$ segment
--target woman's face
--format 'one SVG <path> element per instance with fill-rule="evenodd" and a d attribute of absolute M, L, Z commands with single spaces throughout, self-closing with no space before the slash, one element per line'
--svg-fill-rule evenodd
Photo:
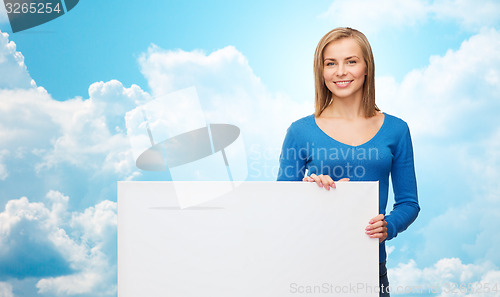
<path fill-rule="evenodd" d="M 324 68 L 323 73 L 325 84 L 332 93 L 333 99 L 338 98 L 347 98 L 362 99 L 363 86 L 367 72 L 367 67 L 361 49 L 354 39 L 350 38 L 343 38 L 332 42 L 325 47 L 323 54 Z"/>

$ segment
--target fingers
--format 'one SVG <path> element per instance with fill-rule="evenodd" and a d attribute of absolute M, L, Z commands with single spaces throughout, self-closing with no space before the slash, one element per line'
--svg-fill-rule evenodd
<path fill-rule="evenodd" d="M 379 228 L 369 229 L 371 230 L 366 230 L 365 233 L 369 235 L 375 235 L 380 233 L 384 233 L 388 230 L 387 229 L 386 227 L 377 227 Z"/>
<path fill-rule="evenodd" d="M 385 217 L 384 214 L 380 214 L 376 216 L 369 221 L 370 224 L 372 224 L 378 221 L 383 221 Z"/>
<path fill-rule="evenodd" d="M 387 238 L 388 234 L 387 233 L 387 228 L 385 227 L 381 227 L 377 228 L 365 231 L 366 234 L 371 238 L 377 238 L 379 239 L 379 243 L 383 241 Z"/>
<path fill-rule="evenodd" d="M 387 230 L 387 223 L 385 222 L 381 224 L 376 224 L 367 226 L 365 229 L 365 232 L 370 235 L 371 234 L 373 234 L 381 232 L 386 232 Z"/>
<path fill-rule="evenodd" d="M 328 175 L 317 175 L 313 173 L 309 176 L 305 176 L 302 181 L 309 182 L 316 182 L 319 187 L 325 187 L 326 190 L 330 190 L 330 188 L 336 188 L 336 185 L 332 178 Z M 350 180 L 349 178 L 343 178 L 338 181 L 339 182 L 346 182 Z"/>
<path fill-rule="evenodd" d="M 379 238 L 379 244 L 387 238 L 387 223 L 385 220 L 385 216 L 382 214 L 380 214 L 375 217 L 371 219 L 369 223 L 370 223 L 365 229 L 365 233 L 371 238 Z"/>
<path fill-rule="evenodd" d="M 313 180 L 312 181 L 316 182 L 319 187 L 323 187 L 327 190 L 330 190 L 331 187 L 335 188 L 335 184 L 333 180 L 330 176 L 326 175 L 320 175 L 312 174 L 308 177 Z"/>
<path fill-rule="evenodd" d="M 385 221 L 378 221 L 374 223 L 367 226 L 366 229 L 369 230 L 381 227 L 385 227 L 387 226 L 387 222 Z"/>
<path fill-rule="evenodd" d="M 305 176 L 302 181 L 309 182 L 314 182 L 314 179 L 309 176 Z"/>
<path fill-rule="evenodd" d="M 330 190 L 330 187 L 336 188 L 336 186 L 333 180 L 330 176 L 326 175 L 320 175 L 321 182 L 325 188 L 326 190 Z"/>

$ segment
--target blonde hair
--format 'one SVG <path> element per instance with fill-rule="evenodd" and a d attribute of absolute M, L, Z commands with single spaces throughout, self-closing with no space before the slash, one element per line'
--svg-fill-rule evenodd
<path fill-rule="evenodd" d="M 345 38 L 352 38 L 360 46 L 367 69 L 367 74 L 363 85 L 362 106 L 365 116 L 366 117 L 374 116 L 376 112 L 381 110 L 375 105 L 375 85 L 374 78 L 375 68 L 373 54 L 369 43 L 365 35 L 358 30 L 347 27 L 341 27 L 332 30 L 322 37 L 317 46 L 314 57 L 315 96 L 315 116 L 318 117 L 331 102 L 332 98 L 332 92 L 326 87 L 323 74 L 324 64 L 324 60 L 323 53 L 326 46 L 332 42 Z"/>

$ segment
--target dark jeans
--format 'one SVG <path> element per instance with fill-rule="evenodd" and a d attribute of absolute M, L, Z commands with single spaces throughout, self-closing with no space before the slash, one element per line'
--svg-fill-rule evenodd
<path fill-rule="evenodd" d="M 382 297 L 389 297 L 390 295 L 388 290 L 387 289 L 387 288 L 389 285 L 387 274 L 386 262 L 382 262 L 384 263 L 379 263 L 379 276 L 380 292 L 379 296 Z"/>

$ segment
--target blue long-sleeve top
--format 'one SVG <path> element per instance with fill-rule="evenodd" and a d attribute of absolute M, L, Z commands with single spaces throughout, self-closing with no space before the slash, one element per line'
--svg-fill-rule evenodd
<path fill-rule="evenodd" d="M 385 216 L 388 236 L 386 240 L 390 240 L 406 229 L 416 218 L 420 209 L 418 202 L 412 143 L 408 125 L 402 120 L 394 116 L 384 113 L 384 122 L 375 136 L 365 143 L 357 146 L 353 146 L 342 143 L 328 136 L 316 123 L 314 115 L 307 116 L 294 122 L 287 130 L 280 157 L 280 165 L 277 181 L 301 181 L 305 175 L 316 174 L 330 175 L 336 181 L 342 178 L 348 178 L 352 181 L 379 181 L 379 213 L 385 215 L 388 198 L 389 176 L 391 176 L 395 203 L 390 214 Z M 385 241 L 380 244 L 379 259 L 381 263 L 386 261 Z"/>

